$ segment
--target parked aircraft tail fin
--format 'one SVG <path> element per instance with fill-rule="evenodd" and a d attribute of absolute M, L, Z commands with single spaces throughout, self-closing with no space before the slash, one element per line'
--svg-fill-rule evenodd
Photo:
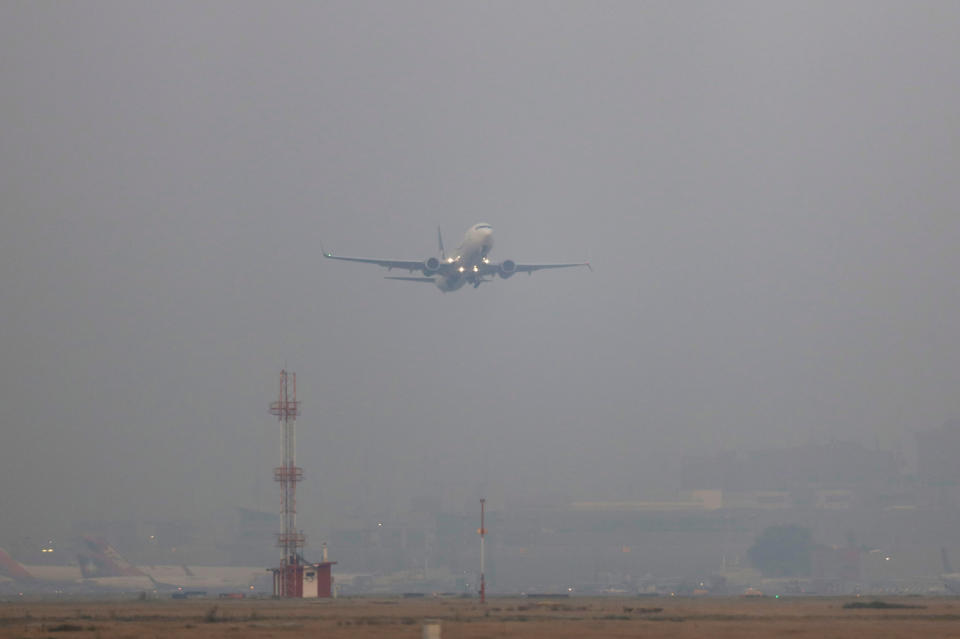
<path fill-rule="evenodd" d="M 123 557 L 120 553 L 102 538 L 84 537 L 84 541 L 90 552 L 89 556 L 83 558 L 88 561 L 81 561 L 81 568 L 88 567 L 83 571 L 85 577 L 93 577 L 145 576 L 142 571 Z"/>
<path fill-rule="evenodd" d="M 0 575 L 6 576 L 15 580 L 28 580 L 33 579 L 33 576 L 18 562 L 10 556 L 7 552 L 0 548 Z"/>

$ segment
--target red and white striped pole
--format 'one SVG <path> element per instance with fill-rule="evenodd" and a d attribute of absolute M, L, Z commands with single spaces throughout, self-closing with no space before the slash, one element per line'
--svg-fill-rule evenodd
<path fill-rule="evenodd" d="M 484 526 L 485 504 L 485 498 L 480 498 L 481 508 L 481 525 L 478 531 L 481 540 L 480 549 L 480 600 L 481 604 L 485 604 L 485 585 L 484 562 L 485 558 L 484 551 L 484 543 L 486 530 Z"/>

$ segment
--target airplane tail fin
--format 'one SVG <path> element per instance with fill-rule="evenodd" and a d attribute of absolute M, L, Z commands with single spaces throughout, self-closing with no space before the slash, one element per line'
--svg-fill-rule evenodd
<path fill-rule="evenodd" d="M 90 552 L 89 557 L 85 557 L 86 562 L 81 561 L 81 566 L 93 566 L 83 572 L 90 572 L 89 576 L 108 577 L 131 576 L 142 576 L 146 575 L 141 570 L 127 560 L 107 542 L 101 538 L 83 537 Z"/>
<path fill-rule="evenodd" d="M 7 552 L 0 548 L 0 574 L 11 578 L 15 580 L 30 580 L 34 578 L 22 565 L 10 556 Z"/>
<path fill-rule="evenodd" d="M 441 260 L 446 260 L 445 250 L 444 247 L 442 237 L 441 227 L 438 224 L 438 243 L 440 254 Z"/>

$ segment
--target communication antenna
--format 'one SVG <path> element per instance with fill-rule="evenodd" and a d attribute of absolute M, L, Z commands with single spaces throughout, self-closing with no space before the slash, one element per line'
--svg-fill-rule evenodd
<path fill-rule="evenodd" d="M 280 483 L 282 495 L 281 510 L 281 532 L 278 536 L 277 544 L 282 550 L 282 556 L 279 577 L 279 582 L 275 584 L 276 595 L 282 597 L 300 596 L 301 587 L 299 579 L 303 561 L 301 553 L 306 537 L 296 529 L 296 507 L 295 503 L 296 485 L 303 477 L 303 470 L 295 465 L 295 430 L 296 418 L 300 411 L 300 403 L 296 398 L 296 374 L 281 370 L 278 400 L 270 404 L 270 413 L 278 418 L 283 430 L 283 465 L 274 469 L 274 480 Z"/>

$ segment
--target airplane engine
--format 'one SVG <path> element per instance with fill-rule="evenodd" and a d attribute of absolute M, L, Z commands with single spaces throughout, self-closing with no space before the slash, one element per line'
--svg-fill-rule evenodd
<path fill-rule="evenodd" d="M 425 260 L 423 264 L 423 271 L 425 275 L 431 275 L 437 272 L 440 266 L 440 262 L 438 258 L 434 257 L 430 257 Z"/>
<path fill-rule="evenodd" d="M 516 271 L 516 263 L 512 260 L 508 260 L 503 261 L 500 265 L 499 274 L 501 278 L 506 279 L 513 275 Z"/>

